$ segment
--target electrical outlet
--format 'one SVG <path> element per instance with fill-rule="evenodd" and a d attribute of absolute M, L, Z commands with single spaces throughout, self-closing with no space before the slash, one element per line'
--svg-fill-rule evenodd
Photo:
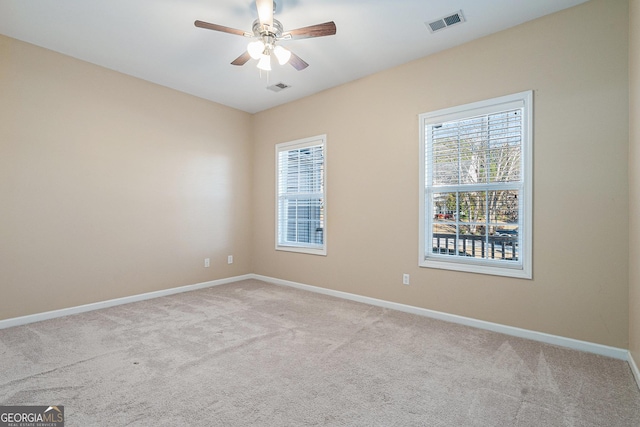
<path fill-rule="evenodd" d="M 402 281 L 404 285 L 409 285 L 410 283 L 410 275 L 408 274 L 403 274 L 403 278 Z"/>
<path fill-rule="evenodd" d="M 204 261 L 204 266 L 205 268 L 209 268 L 210 266 L 210 258 L 205 258 Z"/>
<path fill-rule="evenodd" d="M 233 262 L 233 255 L 229 255 L 228 258 L 228 264 L 232 264 Z"/>

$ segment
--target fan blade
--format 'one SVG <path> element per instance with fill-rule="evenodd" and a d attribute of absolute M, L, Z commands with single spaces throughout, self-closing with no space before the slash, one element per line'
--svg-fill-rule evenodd
<path fill-rule="evenodd" d="M 251 59 L 251 57 L 249 53 L 247 52 L 245 52 L 242 54 L 232 62 L 230 63 L 233 65 L 237 66 L 241 66 L 243 65 Z"/>
<path fill-rule="evenodd" d="M 289 64 L 291 64 L 296 70 L 300 71 L 308 67 L 309 65 L 297 55 L 295 53 L 291 52 L 291 56 L 289 60 Z"/>
<path fill-rule="evenodd" d="M 259 20 L 261 26 L 267 25 L 272 28 L 273 24 L 273 11 L 274 7 L 273 0 L 256 0 L 256 6 L 258 14 Z"/>
<path fill-rule="evenodd" d="M 195 26 L 201 28 L 228 33 L 236 35 L 246 36 L 247 33 L 241 30 L 223 26 L 221 25 L 209 23 L 202 21 L 196 20 L 194 23 Z"/>
<path fill-rule="evenodd" d="M 335 35 L 337 31 L 336 24 L 332 21 L 324 23 L 315 25 L 301 28 L 286 32 L 282 36 L 282 38 L 302 39 L 307 38 L 328 36 L 331 35 Z"/>

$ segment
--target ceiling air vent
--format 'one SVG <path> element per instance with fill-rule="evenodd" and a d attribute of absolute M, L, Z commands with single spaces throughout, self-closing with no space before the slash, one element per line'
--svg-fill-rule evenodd
<path fill-rule="evenodd" d="M 450 14 L 432 22 L 426 22 L 425 24 L 428 28 L 431 33 L 444 29 L 451 26 L 465 22 L 465 19 L 461 9 L 457 12 Z"/>
<path fill-rule="evenodd" d="M 292 87 L 282 82 L 267 87 L 267 89 L 271 90 L 275 92 L 279 92 L 280 91 Z"/>

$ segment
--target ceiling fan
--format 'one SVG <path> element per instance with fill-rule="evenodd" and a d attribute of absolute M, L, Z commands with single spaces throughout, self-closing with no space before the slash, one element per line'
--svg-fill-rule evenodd
<path fill-rule="evenodd" d="M 194 23 L 196 27 L 233 34 L 256 39 L 248 44 L 247 51 L 231 62 L 232 65 L 241 66 L 248 62 L 251 58 L 258 60 L 258 68 L 267 71 L 271 71 L 271 59 L 272 53 L 281 65 L 289 63 L 297 70 L 302 70 L 310 65 L 294 53 L 277 44 L 282 40 L 300 39 L 327 36 L 336 34 L 336 26 L 333 21 L 301 28 L 285 32 L 281 22 L 273 17 L 276 6 L 274 0 L 256 0 L 256 6 L 259 17 L 252 23 L 252 32 L 247 32 L 237 29 L 198 20 Z"/>

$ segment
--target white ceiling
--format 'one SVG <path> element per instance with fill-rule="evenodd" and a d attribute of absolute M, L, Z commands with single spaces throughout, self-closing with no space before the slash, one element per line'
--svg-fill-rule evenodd
<path fill-rule="evenodd" d="M 246 49 L 249 38 L 198 28 L 193 23 L 200 20 L 248 31 L 257 14 L 253 0 L 0 0 L 0 34 L 24 41 L 139 78 L 248 112 L 253 113 L 303 97 L 410 61 L 581 3 L 588 0 L 278 0 L 275 18 L 282 22 L 285 31 L 333 20 L 338 28 L 335 36 L 280 42 L 311 65 L 305 70 L 297 71 L 289 65 L 275 65 L 269 75 L 260 75 L 254 59 L 240 68 L 229 64 Z M 462 9 L 467 22 L 431 34 L 425 24 Z M 280 81 L 292 87 L 277 93 L 265 88 Z"/>

